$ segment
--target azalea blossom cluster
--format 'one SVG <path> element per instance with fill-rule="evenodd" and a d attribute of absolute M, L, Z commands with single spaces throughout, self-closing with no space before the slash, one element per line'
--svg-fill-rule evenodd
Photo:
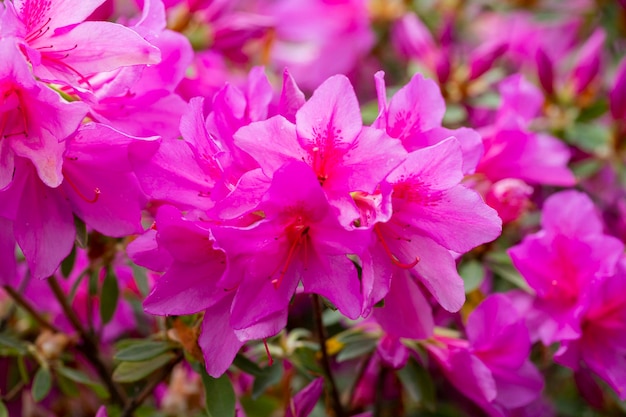
<path fill-rule="evenodd" d="M 482 2 L 346 0 L 8 0 L 0 1 L 0 370 L 0 415 L 88 415 L 129 417 L 133 415 L 324 416 L 432 415 L 503 416 L 569 416 L 583 408 L 590 416 L 626 413 L 626 221 L 626 67 L 622 4 L 601 5 L 604 18 L 591 18 L 597 4 L 588 0 L 487 5 Z"/>

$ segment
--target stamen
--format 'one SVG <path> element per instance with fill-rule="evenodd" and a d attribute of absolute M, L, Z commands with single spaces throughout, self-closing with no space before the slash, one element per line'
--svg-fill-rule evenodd
<path fill-rule="evenodd" d="M 50 27 L 47 25 L 51 22 L 51 18 L 49 17 L 39 28 L 34 31 L 30 32 L 30 33 L 25 39 L 25 41 L 29 43 L 39 38 L 49 31 Z M 45 31 L 44 29 L 45 26 Z"/>
<path fill-rule="evenodd" d="M 267 341 L 264 337 L 263 341 L 267 356 L 268 356 L 268 365 L 271 366 L 272 366 L 274 362 L 269 349 L 267 342 Z"/>
<path fill-rule="evenodd" d="M 94 197 L 90 199 L 85 196 L 78 188 L 73 181 L 70 180 L 68 176 L 64 176 L 64 179 L 71 187 L 82 199 L 88 203 L 92 204 L 97 202 L 101 193 L 100 189 L 97 187 L 94 188 Z"/>
<path fill-rule="evenodd" d="M 291 262 L 293 256 L 302 239 L 308 232 L 310 228 L 307 226 L 302 228 L 302 230 L 298 236 L 294 239 L 290 247 L 284 264 L 282 269 L 280 270 L 280 274 L 278 278 L 276 278 L 271 281 L 275 289 L 279 288 L 282 282 Z"/>
<path fill-rule="evenodd" d="M 396 256 L 394 256 L 384 238 L 377 224 L 374 227 L 374 231 L 379 239 L 385 251 L 390 258 L 393 264 L 403 269 L 410 269 L 414 267 L 419 263 L 420 259 L 417 255 L 414 261 L 410 263 L 404 263 L 400 262 Z"/>
<path fill-rule="evenodd" d="M 93 87 L 90 83 L 87 77 L 82 74 L 77 70 L 67 63 L 63 62 L 63 59 L 67 58 L 70 55 L 68 54 L 60 58 L 52 56 L 52 53 L 48 52 L 42 54 L 42 58 L 49 60 L 58 65 L 66 68 L 72 72 L 79 77 L 78 81 L 81 83 L 85 83 L 92 91 Z"/>

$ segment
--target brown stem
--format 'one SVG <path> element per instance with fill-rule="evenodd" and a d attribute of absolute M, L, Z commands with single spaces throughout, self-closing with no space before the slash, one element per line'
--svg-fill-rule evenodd
<path fill-rule="evenodd" d="M 80 320 L 67 301 L 67 297 L 54 276 L 48 278 L 48 282 L 54 294 L 62 308 L 66 316 L 70 321 L 75 330 L 78 332 L 81 338 L 81 343 L 77 345 L 77 348 L 93 366 L 110 393 L 113 401 L 121 406 L 126 403 L 124 393 L 111 378 L 112 372 L 100 357 L 97 344 L 96 342 L 83 326 Z"/>
<path fill-rule="evenodd" d="M 14 301 L 28 312 L 41 326 L 46 328 L 56 333 L 62 332 L 59 329 L 47 320 L 38 312 L 33 308 L 30 304 L 21 294 L 11 287 L 5 284 L 3 287 L 5 291 L 9 294 Z"/>
<path fill-rule="evenodd" d="M 345 413 L 341 404 L 340 398 L 336 383 L 334 379 L 330 365 L 330 359 L 327 351 L 326 340 L 327 339 L 322 319 L 322 312 L 321 301 L 318 295 L 314 294 L 312 296 L 314 318 L 316 330 L 322 355 L 322 365 L 325 373 L 326 379 L 330 387 L 330 392 L 332 407 L 334 411 L 335 417 L 345 417 Z"/>
<path fill-rule="evenodd" d="M 183 359 L 184 355 L 181 351 L 167 366 L 162 369 L 158 377 L 151 381 L 137 396 L 132 398 L 127 404 L 119 417 L 131 417 L 133 412 L 148 398 L 159 384 L 170 374 L 173 368 Z"/>

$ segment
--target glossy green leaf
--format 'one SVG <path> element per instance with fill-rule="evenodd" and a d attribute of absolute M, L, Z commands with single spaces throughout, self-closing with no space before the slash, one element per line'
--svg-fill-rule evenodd
<path fill-rule="evenodd" d="M 173 353 L 169 352 L 160 355 L 149 360 L 134 362 L 121 362 L 116 368 L 113 373 L 113 379 L 118 382 L 127 383 L 135 382 L 144 378 L 173 360 L 175 356 Z"/>
<path fill-rule="evenodd" d="M 100 306 L 100 312 L 103 325 L 110 322 L 114 315 L 116 310 L 119 298 L 119 289 L 117 279 L 112 270 L 112 268 L 108 268 L 102 287 Z"/>
<path fill-rule="evenodd" d="M 397 375 L 402 383 L 409 396 L 424 407 L 428 409 L 433 410 L 435 406 L 435 388 L 429 373 L 413 359 L 410 359 L 407 363 L 405 367 L 397 371 Z"/>
<path fill-rule="evenodd" d="M 8 348 L 13 352 L 2 352 L 7 355 L 11 353 L 17 355 L 26 355 L 28 352 L 26 343 L 15 337 L 7 333 L 0 333 L 0 347 Z"/>
<path fill-rule="evenodd" d="M 52 376 L 50 370 L 41 366 L 36 373 L 33 381 L 32 390 L 32 396 L 35 402 L 38 402 L 44 399 L 48 394 L 52 386 Z"/>
<path fill-rule="evenodd" d="M 62 261 L 60 268 L 63 277 L 68 278 L 73 269 L 75 263 L 76 255 L 76 246 L 72 246 L 72 250 L 68 256 Z"/>
<path fill-rule="evenodd" d="M 253 385 L 252 396 L 253 399 L 257 399 L 261 395 L 270 387 L 278 383 L 282 379 L 283 371 L 283 366 L 281 362 L 277 362 L 270 366 L 263 369 L 263 373 L 255 378 Z"/>
<path fill-rule="evenodd" d="M 483 281 L 485 276 L 485 269 L 482 263 L 474 259 L 462 263 L 459 267 L 459 274 L 463 279 L 465 287 L 465 292 L 469 293 L 473 291 L 479 287 Z"/>
<path fill-rule="evenodd" d="M 147 360 L 155 357 L 172 349 L 173 345 L 167 342 L 153 341 L 143 341 L 138 343 L 135 343 L 121 350 L 115 354 L 114 359 L 121 361 L 134 362 Z"/>
<path fill-rule="evenodd" d="M 351 343 L 345 345 L 337 355 L 336 360 L 339 363 L 349 360 L 357 358 L 366 354 L 374 350 L 378 341 L 365 337 L 361 337 L 358 341 Z"/>
<path fill-rule="evenodd" d="M 76 230 L 76 235 L 75 239 L 76 243 L 80 248 L 84 249 L 88 247 L 88 235 L 85 223 L 78 217 L 74 216 L 74 222 Z"/>
<path fill-rule="evenodd" d="M 226 374 L 225 374 L 218 378 L 214 378 L 210 376 L 203 369 L 202 374 L 202 378 L 205 390 L 206 406 L 206 410 L 209 417 L 234 417 L 235 413 L 236 397 L 230 380 Z"/>
<path fill-rule="evenodd" d="M 233 364 L 241 370 L 251 375 L 255 376 L 259 376 L 263 374 L 263 370 L 257 364 L 253 362 L 245 356 L 241 354 L 237 354 L 233 362 Z"/>

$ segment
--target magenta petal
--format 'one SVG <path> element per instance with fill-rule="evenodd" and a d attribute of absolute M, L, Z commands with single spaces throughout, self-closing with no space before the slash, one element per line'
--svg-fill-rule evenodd
<path fill-rule="evenodd" d="M 573 190 L 567 190 L 551 196 L 545 201 L 542 211 L 542 227 L 552 233 L 561 234 L 573 238 L 582 238 L 589 235 L 600 234 L 603 232 L 603 225 L 598 212 L 589 196 L 584 193 Z"/>
<path fill-rule="evenodd" d="M 234 137 L 235 143 L 237 146 L 249 154 L 259 163 L 265 175 L 271 178 L 276 170 L 290 160 L 309 160 L 309 154 L 300 145 L 296 136 L 296 127 L 282 116 L 276 116 L 264 121 L 250 124 L 239 129 Z"/>
<path fill-rule="evenodd" d="M 239 330 L 247 328 L 264 321 L 274 316 L 286 313 L 291 298 L 295 292 L 299 279 L 292 278 L 294 274 L 289 271 L 277 289 L 266 275 L 259 278 L 246 277 L 239 286 L 233 302 L 231 313 L 231 325 L 234 329 Z"/>
<path fill-rule="evenodd" d="M 577 61 L 573 67 L 571 76 L 576 94 L 584 91 L 599 73 L 602 62 L 602 55 L 606 37 L 605 31 L 601 28 L 597 28 L 582 47 L 578 54 Z"/>
<path fill-rule="evenodd" d="M 43 44 L 33 43 L 31 47 L 47 47 L 51 42 L 55 47 L 42 55 L 42 64 L 47 65 L 49 70 L 57 72 L 62 71 L 73 76 L 79 75 L 79 79 L 87 75 L 114 70 L 120 67 L 141 64 L 154 64 L 159 62 L 161 58 L 160 50 L 149 43 L 134 31 L 126 27 L 115 23 L 86 21 L 67 31 L 61 32 L 51 37 L 42 38 L 36 41 Z M 61 60 L 56 56 L 60 55 L 55 51 L 71 51 Z M 35 67 L 34 71 L 37 76 L 41 67 Z M 47 79 L 46 74 L 42 72 L 42 78 Z"/>
<path fill-rule="evenodd" d="M 323 391 L 324 385 L 324 377 L 318 377 L 310 383 L 292 398 L 284 416 L 287 417 L 308 417 L 317 403 Z"/>
<path fill-rule="evenodd" d="M 392 278 L 390 291 L 385 298 L 385 303 L 383 307 L 374 309 L 374 316 L 376 320 L 383 328 L 385 332 L 395 337 L 399 337 L 415 339 L 424 339 L 428 338 L 433 334 L 434 326 L 434 321 L 430 305 L 417 285 L 408 274 L 404 271 L 396 269 Z"/>
<path fill-rule="evenodd" d="M 546 93 L 550 95 L 554 93 L 554 65 L 550 57 L 545 53 L 542 48 L 537 49 L 535 58 L 536 62 L 538 75 L 541 85 Z"/>
<path fill-rule="evenodd" d="M 517 369 L 525 363 L 530 352 L 530 340 L 528 330 L 523 320 L 518 314 L 510 300 L 503 295 L 490 295 L 469 316 L 466 327 L 467 336 L 475 354 L 491 367 L 496 366 L 511 369 Z"/>
<path fill-rule="evenodd" d="M 285 69 L 283 73 L 283 85 L 278 106 L 278 114 L 283 116 L 291 123 L 295 124 L 296 119 L 295 119 L 297 111 L 304 105 L 306 101 L 304 95 L 287 69 Z"/>
<path fill-rule="evenodd" d="M 387 177 L 387 181 L 392 184 L 401 183 L 408 183 L 415 179 L 415 185 L 429 191 L 434 191 L 445 190 L 455 186 L 462 180 L 463 174 L 461 169 L 462 165 L 462 154 L 458 141 L 454 138 L 450 137 L 432 146 L 411 152 L 403 163 L 399 166 Z M 403 198 L 401 195 L 396 197 Z"/>
<path fill-rule="evenodd" d="M 491 371 L 484 363 L 465 349 L 454 349 L 449 358 L 449 368 L 447 375 L 456 388 L 465 395 L 479 404 L 483 404 L 495 400 L 497 396 L 497 386 Z"/>
<path fill-rule="evenodd" d="M 151 228 L 128 244 L 126 251 L 130 259 L 138 265 L 148 268 L 155 271 L 162 272 L 167 271 L 173 260 L 171 256 L 165 248 L 159 247 L 156 239 L 157 233 L 156 229 Z"/>
<path fill-rule="evenodd" d="M 405 366 L 409 356 L 409 350 L 404 346 L 399 338 L 388 335 L 383 335 L 377 347 L 377 352 L 380 356 L 382 361 L 388 366 L 394 369 L 399 369 Z"/>
<path fill-rule="evenodd" d="M 44 20 L 37 23 L 43 23 L 47 17 L 51 19 L 49 23 L 53 28 L 61 27 L 82 22 L 98 8 L 105 0 L 56 0 L 47 10 L 43 8 L 43 13 L 39 16 Z M 41 10 L 40 8 L 42 3 L 38 0 L 15 0 L 14 3 L 16 9 L 25 14 L 33 13 L 37 10 Z M 27 16 L 21 16 L 26 20 Z"/>
<path fill-rule="evenodd" d="M 189 264 L 178 262 L 174 262 L 165 274 L 157 280 L 153 289 L 145 299 L 143 305 L 146 312 L 157 315 L 177 315 L 194 314 L 205 309 L 214 303 L 216 299 L 224 293 L 223 289 L 217 289 L 216 284 L 221 277 L 224 270 L 223 253 L 207 255 L 207 262 L 199 264 Z"/>
<path fill-rule="evenodd" d="M 481 136 L 475 130 L 467 128 L 449 129 L 441 127 L 437 127 L 423 132 L 416 133 L 403 141 L 403 144 L 409 152 L 437 144 L 449 138 L 454 137 L 457 139 L 463 156 L 462 168 L 463 174 L 471 174 L 475 172 L 476 167 L 484 152 L 484 149 Z"/>
<path fill-rule="evenodd" d="M 465 294 L 463 280 L 458 274 L 455 261 L 453 257 L 448 250 L 440 246 L 430 239 L 422 237 L 414 234 L 411 238 L 411 242 L 407 242 L 396 251 L 391 252 L 405 259 L 413 259 L 417 256 L 421 259 L 413 269 L 421 279 L 422 282 L 444 309 L 452 312 L 456 312 L 461 308 L 465 301 Z"/>
<path fill-rule="evenodd" d="M 355 319 L 360 316 L 362 309 L 362 297 L 360 291 L 361 287 L 356 268 L 352 262 L 344 255 L 331 256 L 327 255 L 320 256 L 316 259 L 310 259 L 313 257 L 309 253 L 309 264 L 303 273 L 303 282 L 305 292 L 318 294 L 328 299 L 342 314 L 351 319 Z"/>
<path fill-rule="evenodd" d="M 15 285 L 17 282 L 17 266 L 15 252 L 16 241 L 15 240 L 13 230 L 13 222 L 7 219 L 0 217 L 0 285 Z"/>
<path fill-rule="evenodd" d="M 209 230 L 201 228 L 196 224 L 190 221 L 184 219 L 180 211 L 170 206 L 161 206 L 156 217 L 157 234 L 156 238 L 159 245 L 167 250 L 174 260 L 186 264 L 198 264 L 206 262 L 211 258 L 215 258 L 218 262 L 225 261 L 225 256 L 221 252 L 214 249 Z"/>
<path fill-rule="evenodd" d="M 262 67 L 257 66 L 252 68 L 249 72 L 245 92 L 247 103 L 246 113 L 250 121 L 259 121 L 267 119 L 268 111 L 268 107 L 273 97 L 273 90 Z"/>
<path fill-rule="evenodd" d="M 610 110 L 612 115 L 615 120 L 626 119 L 626 56 L 619 64 L 613 85 L 609 94 Z"/>
<path fill-rule="evenodd" d="M 0 191 L 1 191 L 8 187 L 13 180 L 15 168 L 14 157 L 14 153 L 10 148 L 6 140 L 0 142 Z"/>
<path fill-rule="evenodd" d="M 372 124 L 374 128 L 386 130 L 387 99 L 386 92 L 386 87 L 384 79 L 384 75 L 385 75 L 383 71 L 378 71 L 374 76 L 375 80 L 375 84 L 378 102 L 378 115 L 376 119 Z"/>
<path fill-rule="evenodd" d="M 406 86 L 402 87 L 392 98 L 389 103 L 387 118 L 387 131 L 392 137 L 400 139 L 403 141 L 410 138 L 413 134 L 429 130 L 436 127 L 440 127 L 445 111 L 445 104 L 438 86 L 435 82 L 429 79 L 425 79 L 421 74 L 417 73 Z"/>
<path fill-rule="evenodd" d="M 362 316 L 367 317 L 377 303 L 385 297 L 389 291 L 393 270 L 392 264 L 389 261 L 389 257 L 379 245 L 372 245 L 371 249 L 365 252 L 362 257 L 362 275 L 361 280 L 363 299 L 363 307 Z"/>
<path fill-rule="evenodd" d="M 69 254 L 73 246 L 75 237 L 75 227 L 71 209 L 65 197 L 60 189 L 52 189 L 43 184 L 32 170 L 29 174 L 23 173 L 23 175 L 28 175 L 20 202 L 20 206 L 14 225 L 15 237 L 27 260 L 31 272 L 34 277 L 42 279 L 51 276 L 65 257 Z"/>
<path fill-rule="evenodd" d="M 296 123 L 298 135 L 304 143 L 318 144 L 325 145 L 327 141 L 332 139 L 333 143 L 351 143 L 361 130 L 362 120 L 358 101 L 350 81 L 344 75 L 336 75 L 329 78 L 316 89 L 312 96 L 300 109 L 296 115 Z"/>
<path fill-rule="evenodd" d="M 382 130 L 364 127 L 353 145 L 343 157 L 342 163 L 335 168 L 328 179 L 324 184 L 324 188 L 347 192 L 361 191 L 369 193 L 373 193 L 383 179 L 397 166 L 403 161 L 407 154 L 399 140 L 391 138 Z"/>
<path fill-rule="evenodd" d="M 153 154 L 147 154 L 143 152 L 136 152 L 131 147 L 131 161 L 135 172 L 143 190 L 150 198 L 176 205 L 183 208 L 209 209 L 215 204 L 210 197 L 215 185 L 215 179 L 199 166 L 194 154 L 185 142 L 177 140 L 165 140 L 160 143 L 159 149 Z"/>
<path fill-rule="evenodd" d="M 254 210 L 259 204 L 263 196 L 267 191 L 272 181 L 263 172 L 259 167 L 243 174 L 237 183 L 235 189 L 223 198 L 220 198 L 209 212 L 210 215 L 220 219 L 234 219 L 244 215 Z"/>
<path fill-rule="evenodd" d="M 244 343 L 238 339 L 229 324 L 229 310 L 232 300 L 232 296 L 223 296 L 221 300 L 206 310 L 204 315 L 201 332 L 197 342 L 203 353 L 207 373 L 214 378 L 221 376 L 229 367 L 232 363 L 238 351 Z"/>
<path fill-rule="evenodd" d="M 521 116 L 524 121 L 529 122 L 536 117 L 540 115 L 544 101 L 544 97 L 542 93 L 539 89 L 520 74 L 516 74 L 506 78 L 499 83 L 498 88 L 502 98 L 502 103 L 498 112 L 498 117 L 502 117 L 504 113 L 511 111 L 517 116 Z"/>
<path fill-rule="evenodd" d="M 495 401 L 508 409 L 521 407 L 531 403 L 539 397 L 544 385 L 543 376 L 528 358 L 518 369 L 512 369 L 497 367 L 490 367 L 497 386 L 497 396 Z"/>

